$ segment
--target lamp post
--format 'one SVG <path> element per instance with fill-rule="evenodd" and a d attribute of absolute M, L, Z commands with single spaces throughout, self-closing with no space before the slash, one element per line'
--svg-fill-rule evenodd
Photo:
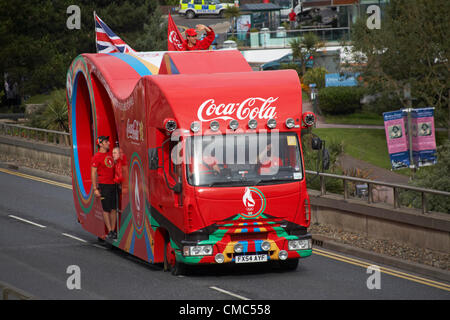
<path fill-rule="evenodd" d="M 311 83 L 310 85 L 309 83 L 310 91 L 310 96 L 313 106 L 313 110 L 314 114 L 317 114 L 317 87 L 315 83 Z M 314 127 L 316 127 L 316 121 L 314 124 Z"/>
<path fill-rule="evenodd" d="M 404 90 L 404 99 L 406 100 L 406 104 L 407 108 L 406 109 L 402 109 L 402 111 L 407 113 L 407 129 L 409 145 L 409 152 L 410 164 L 409 166 L 411 170 L 411 178 L 414 178 L 414 174 L 416 170 L 416 167 L 414 162 L 413 153 L 412 135 L 413 135 L 412 129 L 412 125 L 411 114 L 413 110 L 412 108 L 411 87 L 409 83 L 405 85 Z"/>

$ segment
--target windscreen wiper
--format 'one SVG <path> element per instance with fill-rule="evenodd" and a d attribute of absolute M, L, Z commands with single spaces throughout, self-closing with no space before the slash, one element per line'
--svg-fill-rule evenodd
<path fill-rule="evenodd" d="M 251 180 L 231 180 L 229 181 L 216 181 L 209 184 L 208 187 L 222 185 L 237 184 L 234 186 L 248 186 L 257 185 L 262 180 L 255 180 L 257 181 Z"/>
<path fill-rule="evenodd" d="M 241 181 L 239 180 L 231 180 L 227 181 L 218 181 L 210 182 L 212 183 L 208 184 L 208 187 L 216 186 L 220 185 L 224 185 L 235 184 L 235 183 L 239 185 L 240 182 L 241 184 Z"/>
<path fill-rule="evenodd" d="M 277 179 L 264 180 L 260 180 L 254 185 L 257 185 L 267 183 L 281 182 L 288 183 L 299 181 L 301 180 L 288 179 L 284 178 L 279 178 Z"/>

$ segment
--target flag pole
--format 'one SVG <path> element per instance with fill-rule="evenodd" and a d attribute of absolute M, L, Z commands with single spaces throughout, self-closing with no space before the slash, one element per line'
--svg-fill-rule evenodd
<path fill-rule="evenodd" d="M 96 12 L 94 9 L 93 13 L 94 17 L 94 27 L 95 37 L 95 41 L 96 53 L 98 53 L 97 39 L 96 24 Z"/>

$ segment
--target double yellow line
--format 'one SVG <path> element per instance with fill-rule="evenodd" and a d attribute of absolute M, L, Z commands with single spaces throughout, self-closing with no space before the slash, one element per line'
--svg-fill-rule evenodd
<path fill-rule="evenodd" d="M 420 277 L 402 272 L 392 269 L 384 267 L 378 266 L 380 271 L 380 272 L 419 283 L 447 291 L 450 291 L 450 285 L 445 283 L 431 280 Z M 320 249 L 313 248 L 313 253 L 322 256 L 354 265 L 362 267 L 367 269 L 369 266 L 373 266 L 373 263 L 369 263 L 356 259 L 351 258 Z"/>
<path fill-rule="evenodd" d="M 386 274 L 412 281 L 447 291 L 450 291 L 450 285 L 445 283 L 431 280 L 420 277 L 384 267 L 379 267 L 380 271 Z M 367 269 L 369 266 L 374 265 L 363 261 L 316 248 L 313 248 L 313 253 L 322 256 L 347 263 L 365 268 Z M 21 177 L 24 178 L 49 184 L 61 187 L 68 189 L 72 189 L 71 185 L 29 175 L 0 168 L 0 172 Z"/>
<path fill-rule="evenodd" d="M 53 185 L 61 187 L 68 189 L 72 189 L 72 186 L 68 184 L 58 182 L 42 178 L 41 178 L 18 172 L 11 171 L 6 169 L 0 168 L 0 172 L 24 178 L 36 181 L 42 182 Z"/>

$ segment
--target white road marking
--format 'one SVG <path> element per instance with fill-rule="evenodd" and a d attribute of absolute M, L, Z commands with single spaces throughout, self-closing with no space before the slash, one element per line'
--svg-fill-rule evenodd
<path fill-rule="evenodd" d="M 108 248 L 102 246 L 97 244 L 93 244 L 93 246 L 104 250 L 108 250 Z"/>
<path fill-rule="evenodd" d="M 26 223 L 42 228 L 46 228 L 46 226 L 39 224 L 36 223 L 19 217 L 12 215 L 8 215 L 9 217 Z"/>
<path fill-rule="evenodd" d="M 62 235 L 63 235 L 70 238 L 77 240 L 84 243 L 87 243 L 87 241 L 72 235 L 66 233 L 62 233 Z"/>
<path fill-rule="evenodd" d="M 251 300 L 251 299 L 244 297 L 229 291 L 213 286 L 211 286 L 210 289 L 212 289 L 228 295 L 232 296 L 241 300 Z"/>

